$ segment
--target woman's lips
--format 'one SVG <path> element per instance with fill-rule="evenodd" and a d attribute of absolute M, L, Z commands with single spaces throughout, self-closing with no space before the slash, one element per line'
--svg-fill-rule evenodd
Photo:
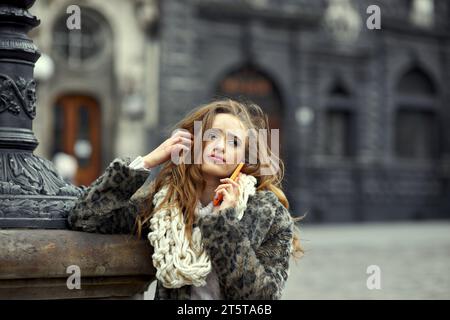
<path fill-rule="evenodd" d="M 211 155 L 208 157 L 214 161 L 217 161 L 223 163 L 224 163 L 224 159 L 221 157 L 213 155 Z"/>

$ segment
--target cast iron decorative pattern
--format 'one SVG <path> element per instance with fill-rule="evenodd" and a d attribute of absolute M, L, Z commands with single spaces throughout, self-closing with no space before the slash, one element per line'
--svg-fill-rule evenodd
<path fill-rule="evenodd" d="M 75 196 L 79 195 L 78 189 L 74 186 L 68 184 L 61 179 L 56 172 L 53 165 L 50 161 L 26 152 L 17 152 L 15 153 L 4 153 L 0 154 L 0 164 L 3 170 L 0 174 L 0 193 L 5 194 L 26 195 Z"/>
<path fill-rule="evenodd" d="M 27 81 L 24 78 L 20 77 L 15 81 L 5 74 L 0 74 L 0 113 L 7 111 L 17 115 L 20 113 L 21 108 L 30 119 L 34 119 L 36 114 L 36 99 L 35 88 L 36 84 L 33 78 Z"/>
<path fill-rule="evenodd" d="M 0 166 L 3 170 L 0 173 L 0 219 L 10 219 L 15 218 L 17 222 L 22 222 L 22 226 L 30 227 L 31 225 L 42 226 L 40 222 L 36 223 L 38 219 L 47 219 L 47 227 L 51 226 L 64 228 L 67 214 L 72 208 L 77 197 L 81 196 L 82 189 L 66 183 L 59 177 L 50 161 L 27 152 L 17 152 L 15 153 L 4 153 L 0 154 Z"/>
<path fill-rule="evenodd" d="M 51 200 L 26 198 L 22 199 L 14 198 L 1 199 L 2 205 L 0 208 L 0 218 L 47 218 L 52 219 L 59 218 L 64 219 L 68 211 L 74 206 L 74 201 L 66 202 L 63 200 L 69 200 L 69 198 L 65 199 L 64 198 Z M 18 206 L 21 210 L 17 210 Z"/>

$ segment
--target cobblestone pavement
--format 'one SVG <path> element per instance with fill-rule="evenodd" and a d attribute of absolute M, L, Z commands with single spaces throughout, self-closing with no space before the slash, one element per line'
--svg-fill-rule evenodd
<path fill-rule="evenodd" d="M 291 262 L 291 274 L 286 285 L 283 299 L 450 299 L 450 221 L 433 222 L 336 225 L 301 227 L 303 243 L 306 250 L 305 256 L 296 263 Z M 381 289 L 368 290 L 366 283 L 367 279 L 370 275 L 365 272 L 370 265 L 380 266 L 381 280 Z"/>
<path fill-rule="evenodd" d="M 297 262 L 291 259 L 291 270 L 282 299 L 450 299 L 450 221 L 438 221 L 436 222 L 426 222 L 351 224 L 300 226 L 301 236 L 306 253 L 304 257 Z M 369 274 L 365 272 L 369 265 L 377 265 L 381 272 L 381 289 L 368 290 L 366 283 Z M 155 281 L 144 296 L 148 299 L 152 299 L 154 295 Z"/>

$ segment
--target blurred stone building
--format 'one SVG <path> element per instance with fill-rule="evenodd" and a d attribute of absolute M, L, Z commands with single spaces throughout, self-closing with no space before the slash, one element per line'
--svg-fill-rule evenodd
<path fill-rule="evenodd" d="M 38 82 L 37 96 L 39 103 L 39 111 L 34 124 L 34 131 L 40 143 L 36 151 L 49 159 L 53 159 L 54 155 L 61 152 L 76 156 L 78 162 L 78 169 L 75 179 L 76 184 L 90 184 L 104 169 L 115 156 L 135 156 L 145 153 L 148 149 L 147 132 L 158 125 L 158 42 L 155 38 L 154 29 L 157 25 L 158 9 L 156 1 L 126 1 L 120 0 L 106 1 L 100 0 L 78 1 L 43 0 L 36 2 L 30 11 L 41 20 L 41 25 L 33 31 L 32 37 L 43 54 L 35 68 L 35 77 Z M 73 27 L 71 23 L 79 11 L 80 15 L 80 28 Z"/>
<path fill-rule="evenodd" d="M 39 151 L 50 159 L 55 152 L 68 147 L 67 153 L 76 153 L 81 167 L 97 165 L 82 182 L 95 178 L 115 155 L 143 155 L 169 134 L 168 129 L 193 107 L 217 97 L 247 98 L 260 104 L 269 115 L 272 128 L 281 128 L 281 153 L 286 165 L 285 187 L 294 215 L 308 213 L 306 221 L 355 221 L 442 218 L 450 218 L 450 86 L 450 3 L 444 0 L 205 0 L 124 1 L 120 0 L 48 1 L 36 3 L 33 11 L 43 21 L 34 38 L 41 50 L 49 55 L 54 64 L 53 76 L 39 82 L 38 96 L 39 106 L 35 131 L 41 143 Z M 82 11 L 83 27 L 78 33 L 66 28 L 67 6 L 78 3 Z M 367 22 L 379 8 L 381 29 L 370 29 Z"/>

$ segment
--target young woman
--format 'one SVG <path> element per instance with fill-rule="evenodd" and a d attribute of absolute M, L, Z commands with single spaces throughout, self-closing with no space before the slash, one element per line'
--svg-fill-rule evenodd
<path fill-rule="evenodd" d="M 271 144 L 256 133 L 268 129 L 267 117 L 258 105 L 241 103 L 231 100 L 219 100 L 196 108 L 177 124 L 175 133 L 149 154 L 134 160 L 117 158 L 110 164 L 105 173 L 88 187 L 69 215 L 69 223 L 72 229 L 90 232 L 109 233 L 136 233 L 138 237 L 148 238 L 154 249 L 152 257 L 156 271 L 157 285 L 154 299 L 280 299 L 289 273 L 290 256 L 299 257 L 303 253 L 296 230 L 294 218 L 290 216 L 288 202 L 281 188 L 284 167 L 282 162 L 271 149 Z M 143 196 L 133 196 L 149 177 L 149 171 L 159 165 L 163 165 L 156 178 L 144 187 Z M 235 182 L 229 178 L 240 162 L 245 163 Z M 222 196 L 222 202 L 215 206 L 212 200 Z M 260 137 L 255 144 L 254 137 Z"/>

